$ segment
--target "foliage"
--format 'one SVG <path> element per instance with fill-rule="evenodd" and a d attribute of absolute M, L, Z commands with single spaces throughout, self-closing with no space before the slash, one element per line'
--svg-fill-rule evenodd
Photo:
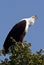
<path fill-rule="evenodd" d="M 42 49 L 37 52 L 37 53 L 32 53 L 32 51 L 31 51 L 30 46 L 31 46 L 31 43 L 27 43 L 25 42 L 23 43 L 23 45 L 20 42 L 15 42 L 15 40 L 12 39 L 13 42 L 13 45 L 9 48 L 9 53 L 10 53 L 9 60 L 6 58 L 5 59 L 1 61 L 0 65 L 44 65 L 44 53 L 43 53 L 44 51 Z M 2 52 L 3 55 L 6 55 L 6 53 Z M 24 46 L 23 46 L 24 45 Z"/>

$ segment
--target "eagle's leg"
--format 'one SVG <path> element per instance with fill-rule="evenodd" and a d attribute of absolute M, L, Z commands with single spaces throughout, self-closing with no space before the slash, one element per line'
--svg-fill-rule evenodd
<path fill-rule="evenodd" d="M 25 47 L 23 43 L 22 44 L 23 49 Z"/>
<path fill-rule="evenodd" d="M 24 49 L 24 45 L 23 42 L 20 42 L 19 40 L 19 42 Z"/>

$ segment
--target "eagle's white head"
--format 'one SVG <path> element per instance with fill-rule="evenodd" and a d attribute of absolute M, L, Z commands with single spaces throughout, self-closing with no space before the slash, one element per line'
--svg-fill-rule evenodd
<path fill-rule="evenodd" d="M 37 18 L 37 16 L 33 16 L 29 18 L 28 17 L 28 22 L 29 26 L 33 25 L 35 21 Z"/>
<path fill-rule="evenodd" d="M 33 16 L 29 18 L 24 18 L 25 21 L 26 19 L 26 26 L 25 31 L 27 31 L 30 26 L 32 26 L 37 18 L 37 16 Z"/>

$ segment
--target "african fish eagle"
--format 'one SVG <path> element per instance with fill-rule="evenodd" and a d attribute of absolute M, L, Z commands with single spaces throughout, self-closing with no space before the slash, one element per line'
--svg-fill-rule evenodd
<path fill-rule="evenodd" d="M 9 51 L 10 50 L 8 50 L 11 45 L 13 45 L 12 40 L 11 41 L 10 37 L 14 37 L 12 38 L 15 39 L 18 43 L 20 41 L 22 44 L 25 34 L 26 36 L 26 32 L 27 32 L 29 27 L 34 24 L 35 21 L 37 17 L 35 16 L 31 16 L 33 17 L 21 19 L 20 22 L 15 25 L 11 30 L 7 36 L 3 46 L 6 53 Z"/>

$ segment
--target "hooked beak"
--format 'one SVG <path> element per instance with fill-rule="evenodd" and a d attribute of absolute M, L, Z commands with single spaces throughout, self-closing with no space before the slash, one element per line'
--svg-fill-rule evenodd
<path fill-rule="evenodd" d="M 37 16 L 35 16 L 35 19 L 37 19 Z"/>

